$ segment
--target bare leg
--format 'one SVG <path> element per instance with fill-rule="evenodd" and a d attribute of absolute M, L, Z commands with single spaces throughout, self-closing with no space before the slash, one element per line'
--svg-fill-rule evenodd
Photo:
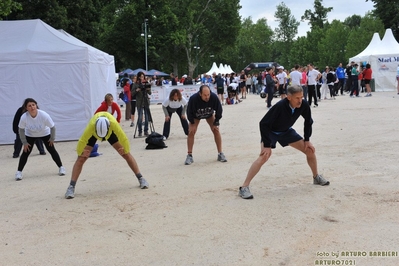
<path fill-rule="evenodd" d="M 242 186 L 242 187 L 246 187 L 250 185 L 250 183 L 252 180 L 260 170 L 263 165 L 267 162 L 271 155 L 271 150 L 270 148 L 270 153 L 262 153 L 263 147 L 263 143 L 261 143 L 261 153 L 257 159 L 253 162 L 248 172 L 245 180 Z"/>
<path fill-rule="evenodd" d="M 187 138 L 187 148 L 188 154 L 192 154 L 194 142 L 194 137 L 197 130 L 198 125 L 200 121 L 201 120 L 195 119 L 194 120 L 194 124 L 188 123 L 189 125 L 189 130 Z"/>
<path fill-rule="evenodd" d="M 213 116 L 209 118 L 208 117 L 207 122 L 209 125 L 213 134 L 214 134 L 214 138 L 217 148 L 218 153 L 221 153 L 222 151 L 222 140 L 221 135 L 219 131 L 219 127 L 218 126 L 214 126 L 213 124 L 215 120 L 215 117 Z"/>
<path fill-rule="evenodd" d="M 140 171 L 137 163 L 133 156 L 132 156 L 130 152 L 126 154 L 126 153 L 122 152 L 124 153 L 120 155 L 126 160 L 126 161 L 131 169 L 136 175 L 140 173 Z M 122 148 L 123 150 L 123 146 L 119 143 L 121 142 L 117 142 L 112 145 L 119 154 L 121 150 Z"/>
<path fill-rule="evenodd" d="M 87 146 L 84 148 L 84 152 L 80 155 L 78 157 L 74 164 L 72 171 L 71 181 L 72 181 L 76 182 L 78 179 L 80 175 L 84 164 L 88 158 L 93 148 L 94 147 L 88 146 Z"/>
<path fill-rule="evenodd" d="M 307 161 L 308 164 L 311 169 L 314 178 L 318 173 L 317 164 L 317 161 L 314 149 L 308 148 L 305 147 L 305 143 L 304 140 L 299 140 L 299 141 L 289 144 L 292 147 L 302 152 L 306 155 Z"/>

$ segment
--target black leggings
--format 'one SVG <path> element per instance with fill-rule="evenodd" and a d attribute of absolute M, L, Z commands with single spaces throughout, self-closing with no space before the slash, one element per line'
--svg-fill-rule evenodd
<path fill-rule="evenodd" d="M 23 149 L 23 151 L 19 161 L 18 167 L 18 171 L 22 171 L 27 162 L 27 160 L 33 148 L 34 142 L 35 144 L 36 139 L 42 139 L 43 142 L 47 150 L 51 155 L 52 158 L 57 165 L 59 167 L 63 166 L 59 155 L 54 146 L 49 146 L 49 143 L 50 135 L 46 135 L 48 136 L 40 137 L 32 137 L 26 136 L 27 141 L 30 145 L 30 146 L 29 150 L 25 152 Z"/>

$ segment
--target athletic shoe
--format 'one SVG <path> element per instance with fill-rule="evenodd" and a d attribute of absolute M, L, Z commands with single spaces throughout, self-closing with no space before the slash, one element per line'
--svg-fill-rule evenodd
<path fill-rule="evenodd" d="M 18 158 L 20 156 L 16 154 L 15 155 L 14 153 L 13 158 Z"/>
<path fill-rule="evenodd" d="M 134 127 L 135 123 L 134 125 L 134 122 L 131 122 L 130 127 Z"/>
<path fill-rule="evenodd" d="M 147 181 L 142 177 L 139 179 L 140 187 L 142 189 L 148 189 L 149 185 Z"/>
<path fill-rule="evenodd" d="M 75 187 L 72 186 L 72 185 L 68 185 L 70 186 L 67 188 L 66 194 L 65 192 L 65 197 L 66 199 L 70 199 L 74 198 L 74 193 Z"/>
<path fill-rule="evenodd" d="M 244 199 L 253 199 L 253 195 L 252 195 L 248 186 L 246 187 L 240 187 L 239 190 L 239 196 L 240 196 Z"/>
<path fill-rule="evenodd" d="M 59 176 L 64 176 L 66 172 L 65 168 L 62 166 L 59 168 Z"/>
<path fill-rule="evenodd" d="M 18 181 L 22 180 L 22 172 L 21 171 L 17 171 L 15 175 L 15 180 Z"/>
<path fill-rule="evenodd" d="M 139 131 L 138 137 L 142 137 L 142 133 L 140 132 Z"/>
<path fill-rule="evenodd" d="M 221 162 L 227 162 L 227 160 L 224 154 L 224 152 L 223 154 L 222 152 L 218 154 L 218 156 L 217 160 Z"/>
<path fill-rule="evenodd" d="M 148 136 L 149 135 L 147 131 L 145 131 L 144 134 L 146 136 Z"/>
<path fill-rule="evenodd" d="M 371 92 L 370 94 L 366 94 L 365 97 L 371 97 L 372 96 Z"/>
<path fill-rule="evenodd" d="M 185 162 L 185 165 L 189 165 L 193 163 L 194 161 L 192 155 L 187 155 Z"/>
<path fill-rule="evenodd" d="M 39 153 L 41 154 L 39 155 L 46 155 L 46 152 L 44 151 Z"/>
<path fill-rule="evenodd" d="M 324 185 L 328 185 L 331 183 L 324 178 L 322 177 L 324 176 L 317 174 L 319 175 L 315 175 L 317 176 L 313 178 L 313 182 L 314 180 L 313 184 L 317 185 L 326 186 Z"/>

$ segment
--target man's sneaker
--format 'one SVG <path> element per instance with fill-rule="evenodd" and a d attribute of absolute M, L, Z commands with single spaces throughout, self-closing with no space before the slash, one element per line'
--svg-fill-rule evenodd
<path fill-rule="evenodd" d="M 185 162 L 185 165 L 189 165 L 193 163 L 194 161 L 192 155 L 187 155 Z"/>
<path fill-rule="evenodd" d="M 72 186 L 72 185 L 68 185 L 70 186 L 67 188 L 66 194 L 65 192 L 65 197 L 66 199 L 70 199 L 74 198 L 74 193 L 75 187 Z"/>
<path fill-rule="evenodd" d="M 317 174 L 315 178 L 314 176 L 313 182 L 314 180 L 313 184 L 317 185 L 326 186 L 324 185 L 328 185 L 331 183 L 324 178 L 323 177 L 323 176 L 318 174 L 318 176 Z"/>
<path fill-rule="evenodd" d="M 134 122 L 131 122 L 130 127 L 134 127 L 135 123 L 134 125 Z"/>
<path fill-rule="evenodd" d="M 139 131 L 138 137 L 142 137 L 142 133 L 140 132 Z"/>
<path fill-rule="evenodd" d="M 62 165 L 59 169 L 59 176 L 64 176 L 66 172 L 64 167 Z"/>
<path fill-rule="evenodd" d="M 148 189 L 149 185 L 147 181 L 142 177 L 139 179 L 140 187 L 142 189 Z"/>
<path fill-rule="evenodd" d="M 227 160 L 224 154 L 225 153 L 219 153 L 218 156 L 217 160 L 221 162 L 227 162 Z"/>
<path fill-rule="evenodd" d="M 239 190 L 239 196 L 240 196 L 244 199 L 253 199 L 253 195 L 252 195 L 248 186 L 246 187 L 240 187 Z"/>
<path fill-rule="evenodd" d="M 21 171 L 17 171 L 15 175 L 15 180 L 18 181 L 22 180 L 22 172 Z"/>

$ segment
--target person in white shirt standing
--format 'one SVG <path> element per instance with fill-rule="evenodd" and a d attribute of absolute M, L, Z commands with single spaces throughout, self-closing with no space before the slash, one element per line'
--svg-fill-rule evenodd
<path fill-rule="evenodd" d="M 301 86 L 301 83 L 302 73 L 298 71 L 299 67 L 299 66 L 297 63 L 294 67 L 294 72 L 293 70 L 290 74 L 291 80 L 291 86 L 296 85 Z"/>
<path fill-rule="evenodd" d="M 320 72 L 315 69 L 314 68 L 313 64 L 309 63 L 311 64 L 308 64 L 308 70 L 309 70 L 307 74 L 308 80 L 308 102 L 310 107 L 312 104 L 312 96 L 314 99 L 314 107 L 317 107 L 318 105 L 317 100 L 317 96 L 316 87 L 317 83 L 321 76 Z"/>
<path fill-rule="evenodd" d="M 38 109 L 37 102 L 31 98 L 26 98 L 23 105 L 27 111 L 22 115 L 18 125 L 20 138 L 23 144 L 23 152 L 20 158 L 17 171 L 15 175 L 16 181 L 22 180 L 22 171 L 32 150 L 33 145 L 37 139 L 41 139 L 52 158 L 59 168 L 59 175 L 61 176 L 65 175 L 65 168 L 64 168 L 59 155 L 54 146 L 55 134 L 55 124 L 49 115 L 44 111 Z"/>
<path fill-rule="evenodd" d="M 284 71 L 284 67 L 283 66 L 279 66 L 278 69 L 278 73 L 276 76 L 278 80 L 278 84 L 279 92 L 281 99 L 287 98 L 286 97 L 286 91 L 287 75 Z"/>

